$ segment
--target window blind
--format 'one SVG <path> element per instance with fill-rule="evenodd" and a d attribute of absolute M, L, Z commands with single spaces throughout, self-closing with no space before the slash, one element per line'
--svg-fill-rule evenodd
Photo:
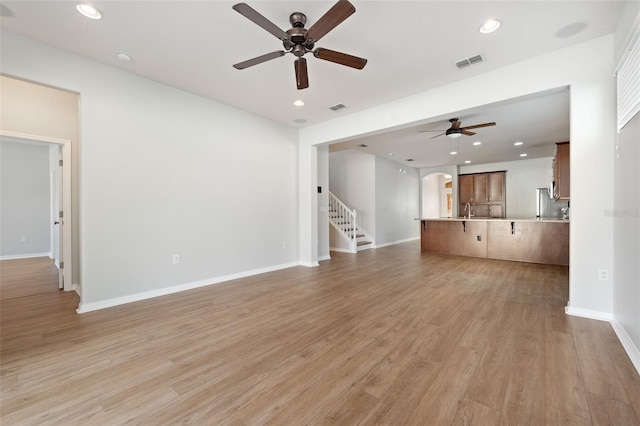
<path fill-rule="evenodd" d="M 618 133 L 640 110 L 640 29 L 637 29 L 620 63 L 616 72 L 617 102 L 617 123 Z"/>

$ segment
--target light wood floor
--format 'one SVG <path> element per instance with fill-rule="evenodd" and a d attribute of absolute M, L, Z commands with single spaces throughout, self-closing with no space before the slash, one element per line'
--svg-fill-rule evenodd
<path fill-rule="evenodd" d="M 0 300 L 4 300 L 50 292 L 55 292 L 59 291 L 58 274 L 58 270 L 54 263 L 54 260 L 47 257 L 39 257 L 35 258 L 4 260 L 0 261 Z"/>
<path fill-rule="evenodd" d="M 638 425 L 640 416 L 640 379 L 608 323 L 566 316 L 563 310 L 567 300 L 568 272 L 566 267 L 422 254 L 415 242 L 352 254 L 335 253 L 318 268 L 299 267 L 81 315 L 73 313 L 78 300 L 72 293 L 54 292 L 1 301 L 1 425 L 90 425 L 145 424 L 242 425 L 283 424 L 492 425 Z"/>

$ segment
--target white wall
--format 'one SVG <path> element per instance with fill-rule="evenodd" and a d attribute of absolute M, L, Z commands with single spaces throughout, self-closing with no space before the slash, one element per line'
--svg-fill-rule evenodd
<path fill-rule="evenodd" d="M 375 156 L 355 150 L 347 150 L 329 153 L 329 188 L 331 192 L 350 208 L 357 211 L 358 226 L 363 228 L 367 233 L 376 239 L 376 188 L 375 173 L 376 163 Z M 336 247 L 333 240 L 332 245 Z"/>
<path fill-rule="evenodd" d="M 418 170 L 407 166 L 402 167 L 397 163 L 385 158 L 375 157 L 375 243 L 377 247 L 419 238 L 420 234 L 419 222 L 415 220 L 419 215 L 419 175 Z"/>
<path fill-rule="evenodd" d="M 639 170 L 640 160 L 640 114 L 637 114 L 617 136 L 614 160 L 614 207 L 608 216 L 613 222 L 614 232 L 614 258 L 612 279 L 613 283 L 613 314 L 615 319 L 614 326 L 627 350 L 632 356 L 636 368 L 640 371 L 640 261 L 640 192 L 640 174 Z M 616 64 L 621 57 L 630 36 L 640 25 L 640 2 L 626 2 L 622 15 L 621 22 L 615 35 L 616 43 Z"/>
<path fill-rule="evenodd" d="M 614 111 L 613 100 L 613 35 L 608 35 L 444 86 L 305 128 L 300 130 L 300 139 L 303 146 L 346 140 L 363 135 L 381 132 L 385 129 L 406 127 L 429 118 L 455 114 L 459 111 L 556 88 L 570 86 L 571 108 L 571 152 L 572 210 L 570 244 L 570 313 L 607 319 L 612 317 L 612 285 L 598 280 L 598 269 L 613 269 L 613 223 L 604 213 L 612 208 Z M 317 244 L 310 233 L 301 234 L 301 243 L 310 246 Z M 599 207 L 593 208 L 593 193 L 601 194 Z M 457 196 L 457 187 L 454 182 L 454 200 Z M 593 173 L 594 164 L 598 167 L 599 173 Z M 300 166 L 303 170 L 309 165 L 301 162 Z"/>
<path fill-rule="evenodd" d="M 0 256 L 4 258 L 50 255 L 51 244 L 50 233 L 51 222 L 50 213 L 50 182 L 49 147 L 45 145 L 38 145 L 8 141 L 3 138 L 0 142 L 0 233 L 1 237 Z M 26 236 L 26 241 L 21 240 Z"/>
<path fill-rule="evenodd" d="M 375 246 L 382 246 L 414 239 L 419 237 L 419 227 L 415 220 L 419 215 L 419 175 L 416 169 L 409 167 L 401 167 L 398 163 L 356 150 L 347 150 L 329 153 L 329 185 L 331 192 L 352 209 L 356 209 L 358 216 L 358 225 L 373 238 Z M 342 241 L 338 233 L 331 230 L 330 235 L 332 248 L 347 249 L 349 245 Z M 403 174 L 400 169 L 407 172 Z"/>
<path fill-rule="evenodd" d="M 466 166 L 460 166 L 459 174 L 480 173 L 485 172 L 506 170 L 506 217 L 515 219 L 522 218 L 532 219 L 536 216 L 536 188 L 547 187 L 552 179 L 552 157 L 534 159 Z"/>
<path fill-rule="evenodd" d="M 426 177 L 422 180 L 422 209 L 424 218 L 439 218 L 441 210 L 440 201 L 441 197 L 440 194 L 442 190 L 441 181 L 441 174 L 433 174 Z"/>
<path fill-rule="evenodd" d="M 298 210 L 299 206 L 297 130 L 224 105 L 50 47 L 7 32 L 2 32 L 2 72 L 11 75 L 80 93 L 82 147 L 81 158 L 81 278 L 83 289 L 81 310 L 87 310 L 208 283 L 229 277 L 298 264 Z M 181 264 L 172 265 L 172 254 L 180 254 Z"/>

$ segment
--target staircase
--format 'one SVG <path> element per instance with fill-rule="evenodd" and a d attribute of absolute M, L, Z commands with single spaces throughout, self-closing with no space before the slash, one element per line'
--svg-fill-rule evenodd
<path fill-rule="evenodd" d="M 332 193 L 329 191 L 329 207 L 328 211 L 329 221 L 332 226 L 339 231 L 338 233 L 348 244 L 349 248 L 347 251 L 353 253 L 373 247 L 372 238 L 363 229 L 358 227 L 357 222 L 357 214 L 356 210 L 352 210 Z"/>

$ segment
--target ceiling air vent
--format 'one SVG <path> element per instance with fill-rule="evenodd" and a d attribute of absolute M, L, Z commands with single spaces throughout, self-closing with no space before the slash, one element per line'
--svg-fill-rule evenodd
<path fill-rule="evenodd" d="M 481 55 L 476 55 L 469 58 L 464 59 L 456 62 L 455 65 L 457 69 L 464 69 L 472 65 L 473 65 L 484 62 L 485 60 L 483 56 Z"/>
<path fill-rule="evenodd" d="M 339 103 L 329 107 L 332 111 L 337 111 L 345 108 L 347 107 L 343 104 Z"/>

